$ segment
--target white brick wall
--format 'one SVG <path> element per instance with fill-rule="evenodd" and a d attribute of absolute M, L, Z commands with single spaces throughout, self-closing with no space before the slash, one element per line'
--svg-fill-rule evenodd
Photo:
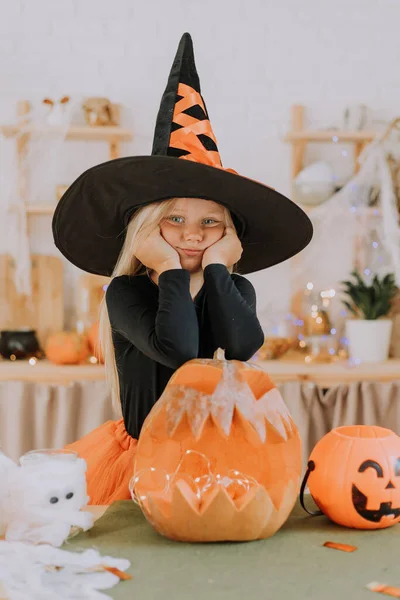
<path fill-rule="evenodd" d="M 36 103 L 46 96 L 58 98 L 62 95 L 105 95 L 125 105 L 124 120 L 135 129 L 135 142 L 124 146 L 124 153 L 149 153 L 158 105 L 179 38 L 184 31 L 189 31 L 194 39 L 196 60 L 204 94 L 224 163 L 249 176 L 267 183 L 285 193 L 289 193 L 290 149 L 281 139 L 289 126 L 290 108 L 293 103 L 307 104 L 309 122 L 316 126 L 340 124 L 344 108 L 348 104 L 367 103 L 374 119 L 389 119 L 400 112 L 400 88 L 398 26 L 400 19 L 400 0 L 280 0 L 150 0 L 146 2 L 135 0 L 0 0 L 0 123 L 13 120 L 16 100 L 24 98 Z M 107 147 L 90 144 L 68 144 L 59 156 L 70 179 L 88 166 L 107 159 Z M 288 291 L 287 266 L 251 278 L 256 284 L 259 294 L 259 306 L 284 304 Z M 33 223 L 33 250 L 50 251 L 52 246 L 49 218 L 43 217 Z M 4 150 L 11 153 L 13 146 L 6 143 L 0 160 L 5 164 Z M 70 276 L 76 276 L 77 270 L 69 268 Z"/>

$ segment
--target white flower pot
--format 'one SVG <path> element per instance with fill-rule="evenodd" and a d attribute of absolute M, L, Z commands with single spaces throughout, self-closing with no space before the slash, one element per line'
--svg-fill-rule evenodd
<path fill-rule="evenodd" d="M 363 362 L 380 362 L 388 359 L 392 325 L 392 319 L 364 320 L 351 319 L 346 321 L 346 334 L 349 344 L 349 353 L 351 358 Z"/>

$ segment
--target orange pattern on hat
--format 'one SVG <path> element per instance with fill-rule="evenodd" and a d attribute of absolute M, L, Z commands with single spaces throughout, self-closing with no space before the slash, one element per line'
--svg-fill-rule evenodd
<path fill-rule="evenodd" d="M 216 139 L 208 119 L 200 120 L 185 113 L 187 109 L 197 105 L 201 107 L 206 115 L 207 114 L 203 100 L 200 94 L 191 87 L 183 83 L 179 83 L 177 94 L 182 97 L 175 105 L 173 117 L 173 122 L 181 126 L 181 128 L 171 133 L 170 140 L 170 147 L 187 151 L 189 154 L 179 157 L 183 159 L 201 163 L 218 168 L 223 169 L 221 161 L 218 151 L 206 150 L 198 136 L 201 135 L 206 135 L 216 143 Z M 237 173 L 232 169 L 224 169 L 230 172 Z"/>

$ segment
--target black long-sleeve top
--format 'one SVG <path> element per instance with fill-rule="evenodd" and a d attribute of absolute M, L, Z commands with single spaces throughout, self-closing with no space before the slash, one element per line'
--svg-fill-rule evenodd
<path fill-rule="evenodd" d="M 145 418 L 163 391 L 174 371 L 188 360 L 195 358 L 211 358 L 218 347 L 224 348 L 226 359 L 249 360 L 264 342 L 263 332 L 256 315 L 256 297 L 252 284 L 242 276 L 230 273 L 223 264 L 210 264 L 204 270 L 204 285 L 193 300 L 190 293 L 190 272 L 184 269 L 174 269 L 163 272 L 159 277 L 157 286 L 148 276 L 120 276 L 113 279 L 107 289 L 106 300 L 111 325 L 119 378 L 122 413 L 127 432 L 134 438 L 138 437 Z"/>

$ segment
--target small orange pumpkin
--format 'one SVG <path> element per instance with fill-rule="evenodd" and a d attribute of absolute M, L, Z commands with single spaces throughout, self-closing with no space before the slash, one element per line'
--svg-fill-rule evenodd
<path fill-rule="evenodd" d="M 89 347 L 92 354 L 94 356 L 98 359 L 99 362 L 104 364 L 104 358 L 102 350 L 100 345 L 99 328 L 99 321 L 95 321 L 91 326 L 87 332 Z"/>
<path fill-rule="evenodd" d="M 78 364 L 86 361 L 90 353 L 87 337 L 76 332 L 60 332 L 51 335 L 47 340 L 45 347 L 45 353 L 47 358 L 52 362 L 56 364 L 62 364 L 66 365 L 71 364 Z"/>
<path fill-rule="evenodd" d="M 302 487 L 302 494 L 308 478 L 308 487 L 315 502 L 321 511 L 334 522 L 351 528 L 368 529 L 378 529 L 387 527 L 400 522 L 400 437 L 392 431 L 381 427 L 364 425 L 338 427 L 327 434 L 317 443 L 310 456 L 308 468 Z"/>
<path fill-rule="evenodd" d="M 174 373 L 160 398 L 147 417 L 140 434 L 135 459 L 135 473 L 130 485 L 132 497 L 138 500 L 146 517 L 159 533 L 172 539 L 184 541 L 245 541 L 269 537 L 277 531 L 289 516 L 297 497 L 301 471 L 301 444 L 299 434 L 278 391 L 265 371 L 255 365 L 234 360 L 228 362 L 220 349 L 213 359 L 195 359 L 187 362 Z"/>

